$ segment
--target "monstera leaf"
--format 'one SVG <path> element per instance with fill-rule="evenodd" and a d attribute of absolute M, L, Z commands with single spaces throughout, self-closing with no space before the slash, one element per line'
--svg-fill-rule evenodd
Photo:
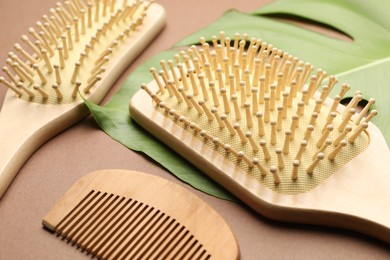
<path fill-rule="evenodd" d="M 171 58 L 179 47 L 197 44 L 201 35 L 208 40 L 223 30 L 226 36 L 232 37 L 236 32 L 247 33 L 252 37 L 260 38 L 289 53 L 320 68 L 337 77 L 340 82 L 350 83 L 352 90 L 362 90 L 364 98 L 376 97 L 376 108 L 380 113 L 373 121 L 381 130 L 388 144 L 390 143 L 390 110 L 386 109 L 390 103 L 390 74 L 390 20 L 388 16 L 390 9 L 390 1 L 386 0 L 367 1 L 359 0 L 280 0 L 248 14 L 232 10 L 228 11 L 214 23 L 207 27 L 178 42 L 172 49 L 161 53 L 151 59 L 137 69 L 107 106 L 103 107 L 87 103 L 100 127 L 115 139 L 132 149 L 143 152 L 151 157 L 184 181 L 201 190 L 218 197 L 228 199 L 234 198 L 207 178 L 202 173 L 148 134 L 132 121 L 128 113 L 128 104 L 131 97 L 139 88 L 140 84 L 151 80 L 149 73 L 149 68 L 158 64 L 159 60 Z M 279 19 L 285 17 L 327 27 L 342 33 L 350 39 L 344 40 L 328 36 Z"/>

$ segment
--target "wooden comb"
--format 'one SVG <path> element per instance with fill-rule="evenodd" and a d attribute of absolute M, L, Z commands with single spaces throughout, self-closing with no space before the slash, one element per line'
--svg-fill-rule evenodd
<path fill-rule="evenodd" d="M 332 226 L 359 231 L 390 243 L 390 177 L 388 173 L 390 153 L 382 134 L 370 121 L 378 112 L 369 109 L 376 101 L 371 98 L 361 112 L 357 112 L 357 106 L 362 99 L 362 93 L 357 91 L 346 107 L 339 103 L 351 86 L 343 84 L 334 99 L 328 97 L 338 80 L 331 75 L 326 81 L 327 73 L 320 69 L 314 71 L 313 66 L 259 39 L 237 34 L 231 39 L 221 32 L 219 39 L 213 35 L 210 45 L 201 37 L 201 47 L 192 46 L 174 56 L 172 60 L 159 62 L 162 70 L 150 69 L 155 81 L 141 86 L 141 90 L 134 95 L 130 103 L 130 116 L 144 128 L 180 154 L 259 213 L 274 220 Z"/>
<path fill-rule="evenodd" d="M 119 76 L 126 68 L 157 34 L 165 25 L 165 13 L 163 8 L 152 1 L 134 1 L 98 0 L 94 1 L 72 0 L 57 3 L 55 8 L 51 9 L 49 15 L 44 15 L 41 21 L 36 22 L 36 28 L 29 28 L 30 37 L 22 35 L 23 44 L 15 44 L 15 52 L 10 52 L 3 70 L 8 79 L 0 76 L 0 82 L 9 88 L 5 98 L 0 116 L 0 199 L 22 165 L 37 148 L 50 138 L 81 119 L 89 113 L 83 102 L 83 98 L 96 103 L 100 102 Z"/>
<path fill-rule="evenodd" d="M 94 257 L 102 259 L 239 259 L 239 249 L 235 238 L 229 227 L 217 212 L 193 194 L 176 184 L 165 179 L 144 173 L 126 170 L 101 170 L 89 174 L 74 184 L 43 219 L 43 226 L 47 229 L 73 244 L 81 250 Z"/>

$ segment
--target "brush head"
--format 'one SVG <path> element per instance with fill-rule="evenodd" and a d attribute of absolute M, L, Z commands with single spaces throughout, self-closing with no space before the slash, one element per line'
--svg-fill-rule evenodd
<path fill-rule="evenodd" d="M 21 35 L 22 43 L 14 44 L 15 52 L 9 52 L 6 64 L 2 69 L 6 76 L 0 78 L 0 82 L 13 91 L 20 100 L 45 104 L 65 104 L 83 101 L 78 93 L 87 98 L 99 87 L 99 83 L 112 72 L 111 65 L 115 63 L 122 52 L 122 46 L 128 44 L 129 39 L 139 31 L 153 1 L 118 2 L 114 1 L 109 5 L 107 1 L 95 1 L 87 4 L 78 0 L 74 0 L 64 3 L 57 3 L 56 9 L 51 9 L 49 15 L 44 15 L 41 21 L 37 22 L 35 28 L 29 28 L 28 35 Z"/>
<path fill-rule="evenodd" d="M 182 51 L 174 57 L 177 66 L 173 66 L 173 60 L 161 61 L 161 71 L 152 67 L 151 72 L 155 81 L 141 87 L 151 97 L 157 111 L 183 129 L 193 137 L 212 149 L 222 158 L 229 161 L 243 172 L 271 190 L 285 194 L 298 194 L 312 190 L 368 147 L 370 139 L 366 130 L 368 122 L 377 112 L 373 110 L 367 118 L 363 117 L 372 103 L 366 106 L 360 114 L 356 110 L 358 104 L 362 99 L 361 91 L 357 91 L 346 108 L 339 103 L 350 87 L 346 84 L 342 85 L 338 95 L 333 99 L 328 97 L 338 80 L 333 76 L 327 77 L 327 73 L 321 69 L 314 70 L 313 66 L 255 37 L 248 42 L 245 34 L 242 39 L 236 36 L 233 42 L 221 32 L 220 39 L 213 37 L 212 46 L 201 38 L 201 47 L 191 46 L 186 52 Z M 148 128 L 142 119 L 138 118 L 137 113 L 132 113 L 136 121 Z M 164 65 L 170 63 L 170 70 Z"/>

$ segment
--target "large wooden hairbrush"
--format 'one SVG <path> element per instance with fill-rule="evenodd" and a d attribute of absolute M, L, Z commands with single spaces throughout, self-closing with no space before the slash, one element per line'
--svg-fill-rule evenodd
<path fill-rule="evenodd" d="M 72 0 L 57 3 L 55 7 L 37 23 L 35 28 L 29 28 L 29 36 L 24 35 L 20 38 L 24 43 L 14 45 L 15 50 L 9 53 L 6 64 L 2 69 L 6 77 L 0 77 L 0 83 L 8 88 L 0 115 L 0 197 L 2 196 L 22 165 L 37 148 L 50 138 L 89 114 L 82 98 L 95 102 L 100 102 L 117 78 L 157 34 L 165 25 L 165 13 L 163 8 L 152 1 L 134 1 L 98 0 L 94 1 Z"/>
<path fill-rule="evenodd" d="M 72 186 L 64 196 L 60 198 L 43 220 L 44 227 L 74 245 L 89 255 L 101 259 L 239 259 L 239 249 L 235 238 L 230 228 L 217 212 L 193 194 L 176 184 L 162 178 L 139 172 L 124 170 L 102 170 L 88 174 Z"/>
<path fill-rule="evenodd" d="M 390 177 L 388 173 L 390 153 L 385 141 L 378 128 L 369 121 L 378 113 L 370 109 L 375 100 L 371 98 L 360 113 L 356 107 L 362 99 L 362 93 L 357 90 L 348 106 L 341 105 L 340 101 L 351 87 L 344 83 L 334 98 L 328 97 L 338 80 L 320 69 L 314 71 L 313 67 L 261 40 L 236 34 L 232 40 L 221 32 L 220 38 L 212 37 L 212 43 L 206 43 L 202 37 L 200 47 L 192 46 L 176 55 L 170 60 L 160 62 L 161 69 L 151 68 L 155 81 L 141 85 L 141 90 L 134 95 L 130 104 L 130 116 L 144 128 L 180 154 L 259 213 L 275 220 L 332 226 L 359 231 L 390 243 Z"/>

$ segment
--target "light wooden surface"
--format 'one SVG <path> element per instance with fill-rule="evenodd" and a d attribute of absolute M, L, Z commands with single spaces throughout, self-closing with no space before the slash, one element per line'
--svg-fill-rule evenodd
<path fill-rule="evenodd" d="M 0 115 L 0 145 L 2 149 L 0 160 L 0 199 L 22 165 L 34 151 L 46 141 L 76 122 L 88 115 L 88 110 L 83 103 L 83 100 L 79 97 L 72 102 L 66 104 L 66 100 L 57 104 L 47 103 L 43 103 L 39 101 L 28 101 L 16 97 L 14 91 L 8 91 L 4 100 L 2 109 Z M 150 42 L 158 34 L 165 24 L 165 12 L 162 6 L 157 4 L 152 4 L 149 10 L 150 14 L 145 20 L 142 28 L 133 33 L 118 46 L 119 50 L 112 57 L 101 80 L 96 84 L 92 90 L 85 93 L 79 89 L 87 99 L 95 103 L 99 103 L 124 69 L 137 57 L 142 50 L 147 46 L 144 44 Z M 72 76 L 74 60 L 78 60 L 79 54 L 74 45 L 74 50 L 69 52 L 70 57 L 67 63 L 68 70 L 60 73 L 65 81 L 61 89 L 73 89 L 69 81 Z M 93 68 L 91 68 L 83 69 L 85 75 L 79 75 L 76 79 L 81 81 L 83 89 L 88 85 L 87 80 L 90 76 L 87 72 Z M 80 42 L 89 42 L 90 38 L 86 34 Z M 101 46 L 108 46 L 115 38 L 102 43 Z M 92 53 L 89 59 L 91 64 L 95 58 L 96 53 Z M 56 55 L 50 58 L 52 63 L 56 61 Z M 53 76 L 53 73 L 49 74 L 45 73 L 47 77 Z M 26 118 L 34 118 L 34 120 L 26 120 Z M 47 102 L 52 98 L 55 100 L 57 98 L 50 97 Z M 51 86 L 49 81 L 47 85 Z"/>
<path fill-rule="evenodd" d="M 223 201 L 200 192 L 181 182 L 157 164 L 145 157 L 126 148 L 113 140 L 97 127 L 96 123 L 89 117 L 53 138 L 34 153 L 21 169 L 8 191 L 3 197 L 0 204 L 0 259 L 90 259 L 43 229 L 41 223 L 43 217 L 60 197 L 79 179 L 92 171 L 103 169 L 117 168 L 147 172 L 170 180 L 193 192 L 216 210 L 230 225 L 239 243 L 242 259 L 388 259 L 390 255 L 388 244 L 358 233 L 338 229 L 296 224 L 286 224 L 269 220 L 242 204 Z M 263 5 L 270 1 L 245 1 L 223 0 L 209 1 L 200 0 L 194 1 L 168 0 L 159 0 L 167 12 L 167 25 L 159 36 L 125 72 L 115 84 L 108 97 L 112 96 L 135 68 L 159 51 L 167 49 L 180 39 L 217 19 L 226 9 L 237 8 L 242 11 L 250 11 Z M 0 1 L 0 9 L 5 10 L 0 17 L 0 33 L 8 37 L 0 37 L 0 49 L 10 50 L 14 43 L 18 41 L 21 34 L 53 5 L 53 1 L 45 0 L 40 1 L 24 0 L 22 1 Z M 4 60 L 7 54 L 1 51 L 0 60 Z M 5 89 L 0 88 L 1 98 Z"/>
<path fill-rule="evenodd" d="M 176 184 L 165 179 L 144 173 L 126 170 L 101 170 L 89 174 L 76 182 L 62 198 L 58 200 L 51 210 L 43 219 L 43 225 L 50 230 L 83 248 L 89 253 L 94 253 L 99 257 L 114 259 L 116 254 L 125 256 L 127 250 L 132 249 L 125 258 L 132 259 L 143 256 L 147 260 L 149 255 L 155 253 L 158 258 L 177 256 L 179 259 L 195 254 L 194 259 L 198 257 L 205 260 L 209 257 L 216 259 L 238 259 L 239 253 L 237 242 L 230 228 L 217 212 L 193 194 Z M 117 238 L 100 249 L 98 243 L 109 239 L 113 237 Z M 136 227 L 130 223 L 140 223 Z M 117 245 L 115 241 L 124 241 Z M 150 241 L 156 241 L 154 246 Z M 122 218 L 115 217 L 123 214 Z M 138 251 L 138 255 L 131 255 Z M 119 199 L 113 200 L 117 195 Z M 132 239 L 127 242 L 127 237 Z M 175 229 L 171 227 L 178 225 Z M 148 238 L 145 242 L 143 238 Z M 166 244 L 171 241 L 171 245 Z M 99 232 L 94 230 L 103 230 Z M 165 220 L 169 216 L 169 220 Z"/>

